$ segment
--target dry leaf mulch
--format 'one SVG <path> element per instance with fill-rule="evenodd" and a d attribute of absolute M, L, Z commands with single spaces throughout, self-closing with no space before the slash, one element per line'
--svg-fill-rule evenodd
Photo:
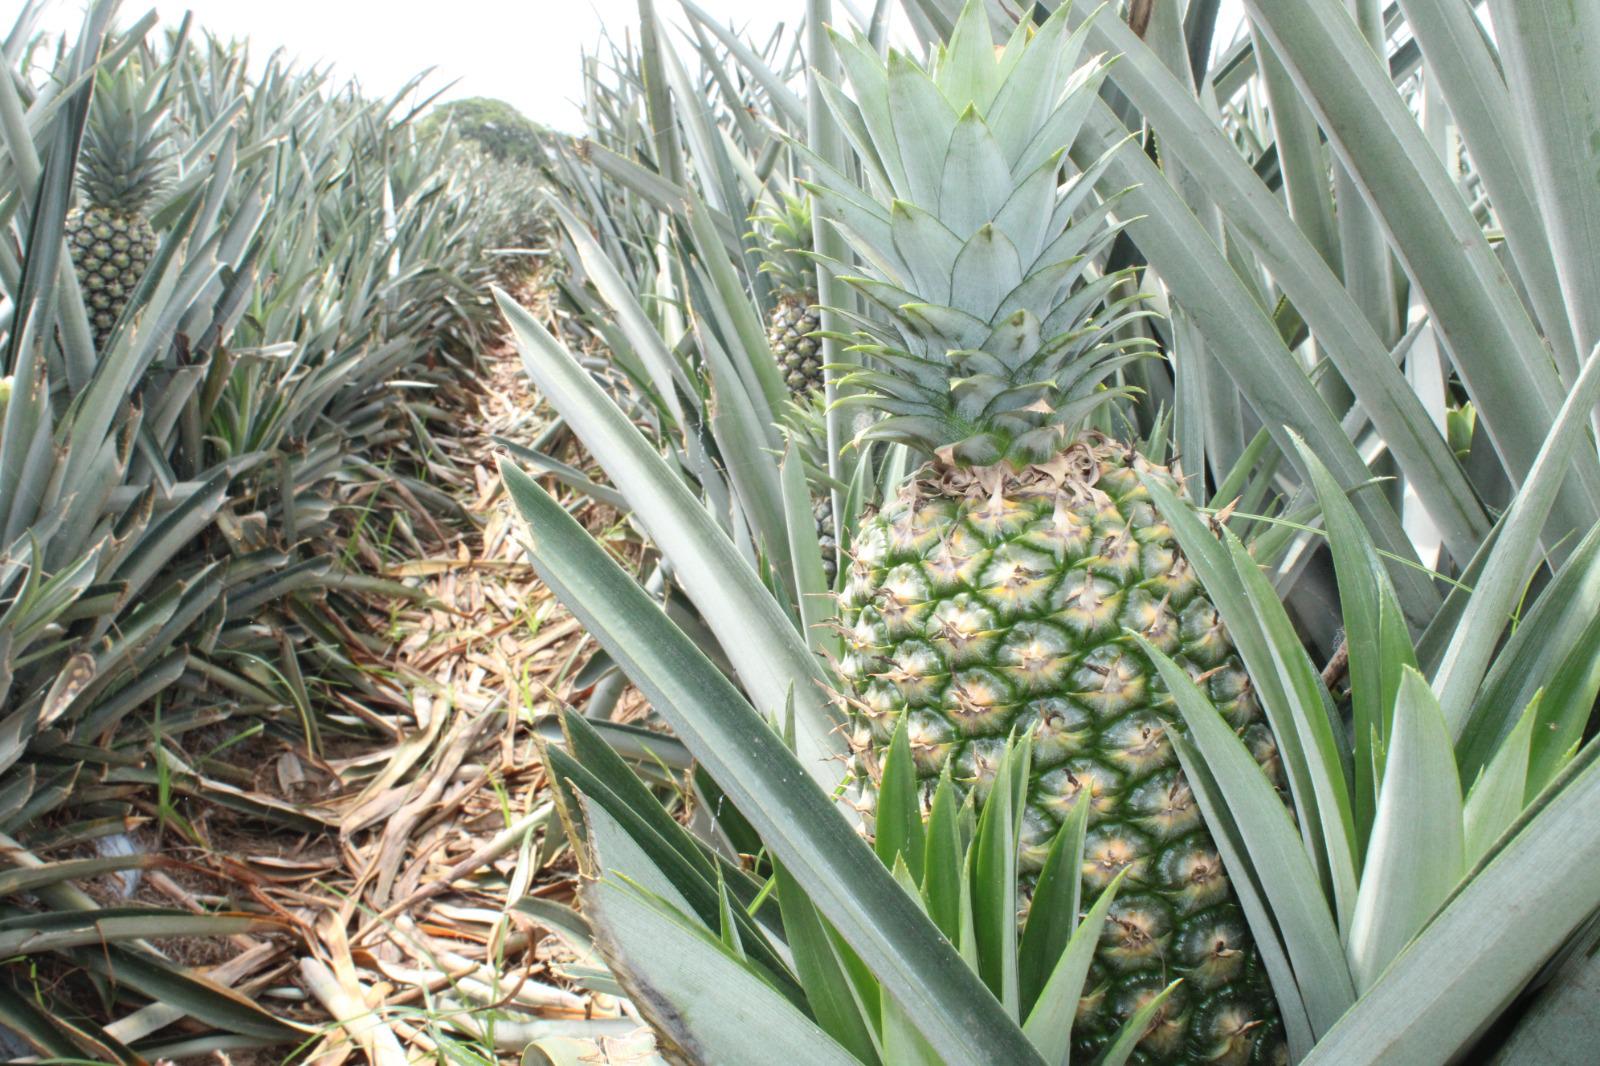
<path fill-rule="evenodd" d="M 274 1062 L 394 1065 L 422 1062 L 520 1062 L 535 1041 L 556 1063 L 659 1063 L 651 1037 L 625 1001 L 585 991 L 577 978 L 602 964 L 511 903 L 524 897 L 573 904 L 575 871 L 549 794 L 536 740 L 553 735 L 547 715 L 588 694 L 580 671 L 595 646 L 539 580 L 522 552 L 520 523 L 499 482 L 497 437 L 531 445 L 549 425 L 509 343 L 486 353 L 490 373 L 453 435 L 434 437 L 428 480 L 449 490 L 472 519 L 457 532 L 428 520 L 425 500 L 407 508 L 429 531 L 399 538 L 402 543 L 439 545 L 394 563 L 363 547 L 356 563 L 413 591 L 372 616 L 369 633 L 350 632 L 347 653 L 370 671 L 382 699 L 342 697 L 343 713 L 383 743 L 343 737 L 319 752 L 257 740 L 259 770 L 244 792 L 256 803 L 277 805 L 311 828 L 297 834 L 265 833 L 206 805 L 206 852 L 192 860 L 193 877 L 147 874 L 138 897 L 199 910 L 243 895 L 276 914 L 293 934 L 244 935 L 177 946 L 180 961 L 307 1028 L 304 1045 L 212 1054 L 187 1061 L 239 1065 Z M 557 494 L 624 565 L 637 566 L 639 546 L 614 511 Z M 135 1040 L 171 1023 L 175 1010 L 154 1004 L 114 1025 L 114 1035 Z M 611 716 L 624 722 L 645 714 L 641 697 L 628 688 Z M 547 292 L 531 286 L 519 296 L 555 327 Z"/>
<path fill-rule="evenodd" d="M 479 528 L 454 538 L 453 551 L 401 562 L 382 575 L 420 588 L 427 602 L 398 607 L 387 627 L 396 640 L 389 654 L 396 681 L 409 693 L 410 708 L 395 715 L 396 744 L 333 764 L 344 782 L 363 781 L 325 802 L 338 818 L 339 870 L 321 880 L 342 890 L 307 908 L 308 952 L 297 961 L 302 985 L 341 1026 L 323 1037 L 310 1060 L 332 1066 L 356 1054 L 381 1065 L 444 1059 L 457 1041 L 516 1060 L 535 1039 L 589 1062 L 635 1062 L 653 1058 L 653 1042 L 619 1000 L 585 993 L 569 973 L 595 964 L 508 903 L 526 895 L 571 904 L 574 877 L 535 742 L 539 718 L 584 695 L 577 674 L 594 645 L 534 574 L 522 551 L 520 521 L 499 483 L 496 437 L 531 445 L 547 425 L 513 350 L 504 344 L 488 355 L 491 374 L 478 400 L 477 416 L 457 439 L 440 441 L 449 465 L 470 475 L 459 479 L 456 492 Z M 581 500 L 573 511 L 627 563 L 638 551 L 613 512 Z M 644 712 L 638 694 L 628 691 L 612 716 L 625 721 Z M 555 326 L 544 292 L 525 291 L 525 301 Z"/>

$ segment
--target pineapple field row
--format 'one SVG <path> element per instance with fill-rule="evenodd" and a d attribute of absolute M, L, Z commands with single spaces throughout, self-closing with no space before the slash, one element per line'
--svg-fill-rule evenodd
<path fill-rule="evenodd" d="M 392 575 L 395 563 L 432 554 L 444 528 L 468 524 L 449 449 L 500 332 L 488 287 L 523 283 L 537 260 L 502 250 L 538 248 L 546 236 L 535 174 L 420 124 L 414 93 L 376 101 L 279 55 L 262 60 L 188 22 L 165 25 L 100 0 L 59 48 L 35 31 L 42 6 L 29 3 L 0 45 L 0 221 L 0 715 L 0 1058 L 134 1063 L 263 1045 L 293 1049 L 316 1032 L 230 989 L 210 965 L 237 955 L 255 980 L 294 923 L 265 893 L 294 866 L 260 867 L 247 856 L 288 857 L 272 840 L 327 832 L 325 817 L 298 808 L 299 782 L 398 731 L 387 719 L 410 692 L 393 681 L 373 612 L 424 596 Z"/>
<path fill-rule="evenodd" d="M 313 71 L 97 0 L 78 34 L 51 49 L 24 13 L 7 39 L 0 102 L 0 332 L 0 1052 L 21 1061 L 617 1063 L 1138 1066 L 1592 1064 L 1600 1025 L 1600 125 L 1600 0 L 1045 0 L 793 0 L 792 22 L 760 35 L 686 0 L 646 0 L 582 59 L 581 134 L 522 129 L 501 105 L 442 106 L 417 84 L 376 102 Z"/>

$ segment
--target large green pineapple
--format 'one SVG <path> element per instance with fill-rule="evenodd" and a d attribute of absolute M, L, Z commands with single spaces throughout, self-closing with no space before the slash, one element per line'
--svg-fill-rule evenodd
<path fill-rule="evenodd" d="M 854 101 L 832 100 L 853 137 L 868 191 L 817 160 L 817 194 L 842 225 L 859 263 L 851 282 L 879 314 L 859 337 L 865 366 L 842 380 L 859 392 L 842 402 L 883 412 L 865 435 L 904 443 L 928 458 L 893 502 L 861 522 L 839 606 L 845 646 L 839 669 L 853 717 L 853 764 L 869 807 L 882 753 L 903 718 L 920 777 L 931 787 L 947 764 L 960 784 L 983 793 L 1014 730 L 1033 730 L 1034 761 L 1025 816 L 1025 890 L 1073 803 L 1086 791 L 1092 806 L 1084 869 L 1089 898 L 1129 868 L 1080 1005 L 1074 1041 L 1086 1061 L 1105 1048 L 1125 1019 L 1178 976 L 1184 979 L 1141 1042 L 1134 1061 L 1151 1064 L 1243 1064 L 1281 1061 L 1287 1053 L 1266 976 L 1218 854 L 1168 741 L 1177 715 L 1135 632 L 1175 657 L 1199 678 L 1272 775 L 1278 773 L 1275 744 L 1225 631 L 1138 477 L 1176 480 L 1129 445 L 1087 427 L 1129 390 L 1106 385 L 1118 367 L 1144 353 L 1128 327 L 1144 311 L 1138 297 L 1115 299 L 1130 279 L 1097 273 L 1093 264 L 1119 227 L 1107 222 L 1116 202 L 1093 199 L 1094 170 L 1064 175 L 1065 151 L 1097 93 L 1104 65 L 1076 67 L 1083 43 L 1059 14 L 996 50 L 982 5 L 974 2 L 927 70 L 898 53 L 882 61 L 864 41 L 838 40 Z"/>
<path fill-rule="evenodd" d="M 764 248 L 763 271 L 773 275 L 775 303 L 768 322 L 768 340 L 791 396 L 798 400 L 823 389 L 824 382 L 820 343 L 813 335 L 821 326 L 815 307 L 816 294 L 810 284 L 815 269 L 806 255 L 812 248 L 812 216 L 808 199 L 783 193 L 780 206 L 753 219 Z"/>
<path fill-rule="evenodd" d="M 170 154 L 165 138 L 166 101 L 159 99 L 157 79 L 143 79 L 137 62 L 127 62 L 114 71 L 102 71 L 97 78 L 80 154 L 80 185 L 85 206 L 71 212 L 65 222 L 68 246 L 90 316 L 97 350 L 102 349 L 157 248 L 158 240 L 146 212 L 166 181 Z"/>

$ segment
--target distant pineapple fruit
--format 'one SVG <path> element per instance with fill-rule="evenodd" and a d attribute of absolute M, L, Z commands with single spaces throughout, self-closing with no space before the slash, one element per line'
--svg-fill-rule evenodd
<path fill-rule="evenodd" d="M 821 327 L 815 307 L 816 294 L 812 286 L 813 266 L 806 256 L 813 245 L 810 200 L 783 193 L 780 207 L 753 219 L 766 252 L 762 270 L 773 276 L 775 305 L 768 320 L 768 339 L 792 398 L 799 399 L 824 387 L 821 341 L 811 335 Z"/>
<path fill-rule="evenodd" d="M 70 213 L 66 220 L 66 236 L 71 256 L 89 311 L 97 350 L 102 350 L 157 248 L 158 239 L 146 212 L 168 178 L 170 157 L 165 138 L 167 100 L 160 98 L 160 81 L 143 77 L 138 62 L 129 62 L 112 71 L 102 71 L 97 78 L 80 156 L 80 184 L 85 206 Z"/>

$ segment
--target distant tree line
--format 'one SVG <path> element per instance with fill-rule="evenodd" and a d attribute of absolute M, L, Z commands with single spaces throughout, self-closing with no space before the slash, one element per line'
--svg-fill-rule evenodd
<path fill-rule="evenodd" d="M 434 133 L 447 125 L 463 138 L 475 142 L 497 160 L 536 166 L 544 160 L 541 145 L 542 128 L 510 104 L 494 98 L 475 97 L 448 102 L 434 109 L 423 123 L 423 132 Z"/>

